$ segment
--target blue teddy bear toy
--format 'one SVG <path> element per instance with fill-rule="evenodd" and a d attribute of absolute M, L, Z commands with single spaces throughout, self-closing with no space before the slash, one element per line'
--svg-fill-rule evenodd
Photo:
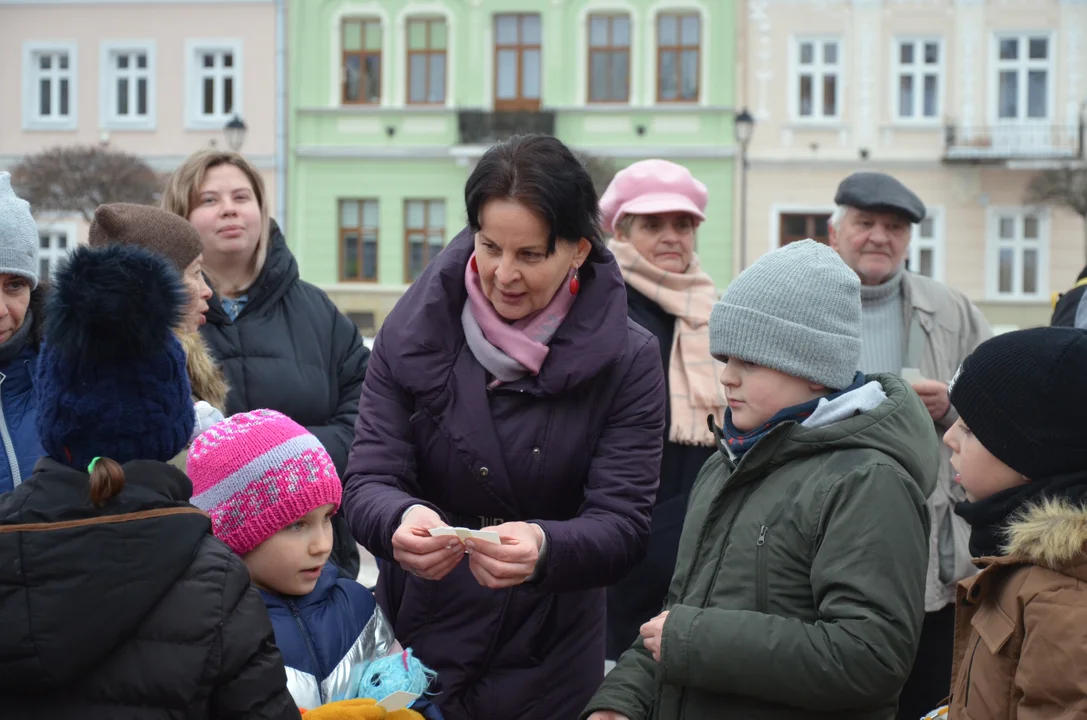
<path fill-rule="evenodd" d="M 402 691 L 421 696 L 425 694 L 437 673 L 427 667 L 413 655 L 412 650 L 408 649 L 401 653 L 378 658 L 366 663 L 361 663 L 354 666 L 350 674 L 346 689 L 343 693 L 333 698 L 333 701 L 361 698 L 370 698 L 379 701 L 395 692 Z M 430 702 L 421 698 L 412 707 L 430 720 L 441 720 L 441 715 Z"/>

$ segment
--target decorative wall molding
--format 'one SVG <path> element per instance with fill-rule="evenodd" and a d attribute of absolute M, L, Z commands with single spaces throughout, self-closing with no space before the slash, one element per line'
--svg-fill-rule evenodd
<path fill-rule="evenodd" d="M 1087 0 L 1083 0 L 1083 9 L 1067 7 L 1062 10 L 1062 24 L 1063 30 L 1060 50 L 1063 54 L 1065 69 L 1065 75 L 1063 85 L 1066 100 L 1065 104 L 1066 124 L 1071 127 L 1079 124 L 1082 103 L 1087 102 L 1087 88 L 1084 87 L 1082 66 L 1083 62 L 1084 25 L 1087 21 Z"/>
<path fill-rule="evenodd" d="M 876 39 L 880 32 L 880 22 L 879 3 L 867 2 L 856 3 L 856 9 L 854 15 L 854 37 L 857 55 L 856 61 L 850 67 L 861 67 L 857 84 L 856 118 L 853 124 L 854 135 L 858 143 L 863 146 L 870 146 L 873 141 L 873 128 L 875 124 L 873 109 L 879 90 L 876 86 L 873 69 L 881 65 L 876 53 L 877 47 Z"/>
<path fill-rule="evenodd" d="M 768 103 L 770 95 L 770 82 L 773 78 L 773 50 L 772 25 L 770 15 L 767 11 L 771 4 L 771 0 L 749 0 L 749 28 L 748 37 L 753 39 L 752 44 L 745 49 L 751 66 L 748 72 L 754 74 L 755 86 L 752 96 L 755 117 L 759 120 L 767 120 L 770 116 Z M 758 60 L 751 61 L 753 53 Z"/>
<path fill-rule="evenodd" d="M 343 75 L 342 52 L 342 23 L 345 18 L 375 18 L 380 20 L 382 35 L 381 79 L 381 96 L 378 104 L 383 107 L 392 107 L 391 89 L 395 81 L 393 70 L 397 63 L 389 56 L 394 50 L 392 39 L 392 29 L 388 14 L 383 6 L 375 0 L 367 2 L 346 0 L 330 14 L 330 38 L 328 48 L 329 54 L 328 69 L 330 73 L 329 94 L 329 106 L 335 108 L 341 107 Z"/>
<path fill-rule="evenodd" d="M 711 85 L 709 45 L 708 41 L 713 20 L 709 4 L 699 0 L 659 0 L 644 9 L 647 30 L 642 39 L 644 44 L 642 52 L 648 71 L 643 81 L 644 98 L 649 102 L 645 104 L 655 104 L 657 95 L 657 26 L 656 17 L 661 11 L 674 12 L 691 11 L 698 12 L 700 17 L 700 45 L 699 96 L 696 102 L 683 104 L 691 106 L 708 105 Z M 719 8 L 714 2 L 715 10 Z"/>
<path fill-rule="evenodd" d="M 958 1 L 958 5 L 970 5 L 972 7 L 960 9 L 954 20 L 958 30 L 958 43 L 957 61 L 958 73 L 957 82 L 961 103 L 958 124 L 969 127 L 977 124 L 977 113 L 975 89 L 980 81 L 977 69 L 978 53 L 984 51 L 979 33 L 980 18 L 976 17 L 983 12 L 972 9 L 979 3 Z"/>
<path fill-rule="evenodd" d="M 575 61 L 576 100 L 580 103 L 589 105 L 588 69 L 589 25 L 589 14 L 623 13 L 629 17 L 629 24 L 630 61 L 628 65 L 629 78 L 628 85 L 628 99 L 626 104 L 620 104 L 625 113 L 629 113 L 631 107 L 637 107 L 645 104 L 642 91 L 644 84 L 642 76 L 644 67 L 642 63 L 637 62 L 638 54 L 636 50 L 641 47 L 641 36 L 645 22 L 652 22 L 652 19 L 645 19 L 639 14 L 639 10 L 627 0 L 591 0 L 579 10 L 577 17 L 577 53 Z"/>
<path fill-rule="evenodd" d="M 445 62 L 445 101 L 441 104 L 447 107 L 454 107 L 456 95 L 455 83 L 457 64 L 456 56 L 459 51 L 456 32 L 457 16 L 445 2 L 424 1 L 420 2 L 409 2 L 399 9 L 393 22 L 394 38 L 392 46 L 393 55 L 389 63 L 383 50 L 382 63 L 394 65 L 392 93 L 382 90 L 383 102 L 386 95 L 391 95 L 392 104 L 399 107 L 406 105 L 409 76 L 408 60 L 407 21 L 415 16 L 444 17 L 446 25 Z M 541 67 L 541 84 L 543 80 L 544 69 Z"/>

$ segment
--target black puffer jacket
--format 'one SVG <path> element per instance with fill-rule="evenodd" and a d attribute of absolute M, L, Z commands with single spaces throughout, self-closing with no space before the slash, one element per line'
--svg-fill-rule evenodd
<path fill-rule="evenodd" d="M 237 556 L 211 535 L 210 520 L 186 502 L 193 488 L 183 472 L 160 462 L 135 461 L 125 465 L 126 483 L 121 493 L 99 509 L 89 503 L 89 476 L 44 458 L 29 479 L 0 501 L 0 716 L 57 720 L 228 719 L 296 719 L 300 715 L 287 690 L 284 666 L 264 604 L 250 584 L 248 571 Z"/>
<path fill-rule="evenodd" d="M 1087 307 L 1087 266 L 1078 276 L 1076 284 L 1067 292 L 1059 295 L 1051 320 L 1051 326 L 1072 327 L 1079 327 L 1084 330 L 1084 318 L 1087 314 L 1087 310 L 1083 310 L 1080 306 Z"/>
<path fill-rule="evenodd" d="M 679 543 L 690 494 L 699 471 L 716 450 L 712 447 L 681 444 L 669 441 L 671 404 L 665 403 L 664 443 L 661 459 L 660 483 L 653 510 L 651 532 L 646 555 L 623 579 L 608 589 L 606 658 L 615 660 L 639 638 L 640 627 L 661 611 L 675 567 Z M 676 318 L 665 311 L 658 303 L 627 285 L 628 317 L 657 337 L 661 353 L 667 392 Z"/>
<path fill-rule="evenodd" d="M 322 290 L 300 279 L 297 264 L 278 226 L 272 222 L 266 263 L 248 294 L 248 301 L 233 323 L 223 309 L 217 294 L 209 302 L 208 322 L 201 331 L 231 386 L 225 411 L 227 415 L 264 408 L 277 410 L 307 428 L 324 444 L 342 479 L 353 438 L 359 399 L 369 354 L 355 325 L 341 313 Z M 333 519 L 336 533 L 332 561 L 353 579 L 359 570 L 359 556 L 341 515 Z"/>

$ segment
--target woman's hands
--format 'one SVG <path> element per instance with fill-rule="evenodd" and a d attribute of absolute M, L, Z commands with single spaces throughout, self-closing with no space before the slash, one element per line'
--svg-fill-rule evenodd
<path fill-rule="evenodd" d="M 443 526 L 443 522 L 439 515 L 429 508 L 421 505 L 409 509 L 392 537 L 393 555 L 395 560 L 407 571 L 415 576 L 429 580 L 440 580 L 450 573 L 464 557 L 464 547 L 456 537 L 440 536 L 431 536 L 428 529 Z"/>
<path fill-rule="evenodd" d="M 470 558 L 469 563 L 471 571 L 481 586 L 494 589 L 512 587 L 523 583 L 531 577 L 535 571 L 544 538 L 543 530 L 537 525 L 523 522 L 509 522 L 486 529 L 499 533 L 501 544 L 470 539 L 465 542 Z"/>
<path fill-rule="evenodd" d="M 535 572 L 544 540 L 543 530 L 537 525 L 523 522 L 511 522 L 485 529 L 499 533 L 501 544 L 470 539 L 463 543 L 454 536 L 431 536 L 428 530 L 445 525 L 440 516 L 428 507 L 420 505 L 409 509 L 392 538 L 394 558 L 406 571 L 418 577 L 429 580 L 440 580 L 450 573 L 467 553 L 471 571 L 479 584 L 487 588 L 498 589 L 516 586 L 528 580 Z"/>

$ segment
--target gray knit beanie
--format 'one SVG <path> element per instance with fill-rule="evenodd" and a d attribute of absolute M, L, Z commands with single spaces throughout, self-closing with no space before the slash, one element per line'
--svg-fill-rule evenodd
<path fill-rule="evenodd" d="M 11 175 L 6 172 L 0 172 L 0 274 L 12 274 L 24 277 L 30 281 L 32 289 L 37 287 L 39 280 L 39 233 L 28 202 L 15 195 L 11 185 Z"/>
<path fill-rule="evenodd" d="M 859 366 L 861 348 L 861 314 L 860 283 L 858 277 L 833 250 L 812 240 L 803 240 L 766 254 L 732 281 L 712 310 L 709 326 L 711 355 L 722 361 L 734 357 L 836 389 L 849 387 Z"/>

